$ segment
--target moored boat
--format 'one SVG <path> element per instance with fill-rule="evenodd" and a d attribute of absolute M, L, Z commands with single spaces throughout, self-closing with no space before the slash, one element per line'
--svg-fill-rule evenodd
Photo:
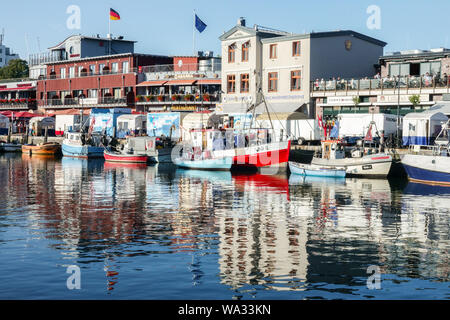
<path fill-rule="evenodd" d="M 291 173 L 299 175 L 310 176 L 322 177 L 341 178 L 345 178 L 346 174 L 346 170 L 342 168 L 323 167 L 314 165 L 297 163 L 295 162 L 289 161 L 289 168 Z"/>
<path fill-rule="evenodd" d="M 23 153 L 39 155 L 56 155 L 60 153 L 61 151 L 61 146 L 59 143 L 53 142 L 48 142 L 38 145 L 32 145 L 28 144 L 22 145 L 21 149 Z"/>
<path fill-rule="evenodd" d="M 21 152 L 22 148 L 22 144 L 12 143 L 3 142 L 1 143 L 0 144 L 0 152 Z"/>
<path fill-rule="evenodd" d="M 143 154 L 126 153 L 122 152 L 112 151 L 108 150 L 104 150 L 104 155 L 105 161 L 110 162 L 131 163 L 147 163 L 148 158 L 147 155 Z"/>
<path fill-rule="evenodd" d="M 415 182 L 439 185 L 450 186 L 450 153 L 449 132 L 450 130 L 449 121 L 443 125 L 441 131 L 435 140 L 435 145 L 429 150 L 421 150 L 419 146 L 416 146 L 415 152 L 413 147 L 409 153 L 402 156 L 401 158 L 401 162 L 407 173 L 409 180 Z"/>
<path fill-rule="evenodd" d="M 321 156 L 314 156 L 311 162 L 311 164 L 327 168 L 345 168 L 347 176 L 360 176 L 376 178 L 382 178 L 388 176 L 392 163 L 392 156 L 388 154 L 379 152 L 372 152 L 372 150 L 364 150 L 364 148 L 352 150 L 350 157 L 346 157 L 345 151 L 340 140 L 324 140 L 322 143 L 322 149 Z"/>
<path fill-rule="evenodd" d="M 105 148 L 101 142 L 101 135 L 93 134 L 89 137 L 87 139 L 85 133 L 75 132 L 70 132 L 66 133 L 66 137 L 63 141 L 62 146 L 62 152 L 64 156 L 72 157 L 85 158 L 102 158 Z"/>

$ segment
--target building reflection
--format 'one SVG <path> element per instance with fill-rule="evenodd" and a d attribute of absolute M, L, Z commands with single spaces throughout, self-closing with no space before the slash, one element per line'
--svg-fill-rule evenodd
<path fill-rule="evenodd" d="M 218 253 L 219 276 L 222 284 L 240 292 L 264 289 L 305 291 L 315 284 L 325 283 L 340 285 L 336 290 L 353 293 L 349 284 L 365 285 L 367 266 L 379 265 L 383 273 L 420 278 L 433 278 L 445 281 L 449 280 L 448 241 L 448 205 L 450 189 L 409 184 L 404 189 L 393 187 L 388 180 L 366 179 L 325 179 L 295 176 L 274 176 L 258 174 L 232 174 L 228 172 L 208 172 L 192 170 L 181 170 L 169 165 L 137 166 L 106 164 L 102 160 L 60 159 L 46 159 L 35 157 L 1 155 L 0 178 L 6 184 L 0 200 L 11 208 L 25 211 L 28 223 L 51 241 L 50 246 L 69 258 L 81 261 L 104 261 L 104 271 L 107 291 L 111 291 L 125 278 L 120 272 L 120 259 L 164 253 L 188 255 L 191 261 L 187 267 L 192 276 L 192 285 L 201 285 L 205 274 L 204 255 L 208 252 Z"/>

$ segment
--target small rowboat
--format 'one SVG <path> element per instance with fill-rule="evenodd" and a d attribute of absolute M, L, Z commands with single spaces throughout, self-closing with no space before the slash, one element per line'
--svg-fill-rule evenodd
<path fill-rule="evenodd" d="M 59 143 L 53 142 L 48 142 L 40 145 L 22 145 L 22 153 L 24 153 L 36 155 L 55 155 L 60 153 L 61 151 L 61 146 Z"/>
<path fill-rule="evenodd" d="M 110 162 L 131 163 L 147 163 L 148 157 L 147 155 L 129 153 L 131 154 L 105 150 L 104 155 L 105 161 Z"/>
<path fill-rule="evenodd" d="M 303 164 L 289 161 L 289 168 L 291 173 L 301 175 L 307 176 L 326 177 L 341 178 L 345 178 L 346 174 L 346 170 L 343 168 L 335 168 L 316 166 L 318 165 Z"/>

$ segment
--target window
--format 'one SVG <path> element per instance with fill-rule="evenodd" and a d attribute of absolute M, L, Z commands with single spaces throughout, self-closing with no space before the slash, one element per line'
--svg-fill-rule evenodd
<path fill-rule="evenodd" d="M 113 88 L 113 95 L 115 99 L 117 99 L 121 98 L 121 89 L 119 88 Z"/>
<path fill-rule="evenodd" d="M 123 62 L 122 63 L 122 72 L 124 73 L 128 73 L 129 71 L 129 62 L 127 61 Z"/>
<path fill-rule="evenodd" d="M 428 73 L 431 75 L 435 75 L 439 73 L 440 73 L 441 66 L 441 62 L 439 61 L 435 62 L 424 62 L 420 64 L 420 74 L 422 75 L 426 75 L 424 74 Z"/>
<path fill-rule="evenodd" d="M 230 63 L 234 63 L 235 61 L 235 44 L 233 44 L 228 47 L 228 62 Z"/>
<path fill-rule="evenodd" d="M 292 43 L 292 55 L 295 56 L 300 56 L 300 41 L 296 41 Z"/>
<path fill-rule="evenodd" d="M 97 98 L 97 90 L 95 89 L 88 89 L 88 97 L 91 98 Z"/>
<path fill-rule="evenodd" d="M 228 75 L 227 78 L 227 93 L 235 93 L 235 75 Z"/>
<path fill-rule="evenodd" d="M 96 66 L 94 65 L 90 65 L 89 68 L 90 75 L 94 75 L 95 74 Z"/>
<path fill-rule="evenodd" d="M 70 67 L 69 70 L 69 78 L 74 78 L 75 76 L 75 67 Z"/>
<path fill-rule="evenodd" d="M 301 71 L 299 70 L 294 70 L 296 71 L 291 71 L 291 91 L 296 91 L 301 90 Z"/>
<path fill-rule="evenodd" d="M 105 64 L 99 64 L 99 74 L 103 74 L 103 69 L 105 68 Z"/>
<path fill-rule="evenodd" d="M 277 91 L 278 73 L 276 72 L 270 72 L 272 73 L 268 73 L 268 91 L 271 92 L 275 92 Z"/>
<path fill-rule="evenodd" d="M 270 59 L 276 59 L 277 57 L 277 44 L 271 44 L 270 47 Z"/>
<path fill-rule="evenodd" d="M 112 63 L 111 65 L 111 69 L 112 73 L 118 73 L 119 71 L 119 67 L 117 61 L 116 63 Z"/>
<path fill-rule="evenodd" d="M 61 79 L 65 79 L 66 77 L 66 70 L 65 68 L 61 68 L 60 71 L 60 75 Z"/>
<path fill-rule="evenodd" d="M 249 74 L 241 74 L 241 84 L 240 91 L 241 93 L 245 93 L 249 92 Z"/>
<path fill-rule="evenodd" d="M 78 77 L 81 77 L 82 76 L 82 72 L 83 68 L 84 67 L 80 66 L 78 68 Z"/>
<path fill-rule="evenodd" d="M 242 46 L 242 62 L 244 62 L 248 61 L 249 57 L 249 45 L 250 45 L 249 41 L 245 43 Z"/>

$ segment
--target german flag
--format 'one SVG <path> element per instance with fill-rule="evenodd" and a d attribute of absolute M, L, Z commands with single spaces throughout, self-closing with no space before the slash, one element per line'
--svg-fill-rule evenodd
<path fill-rule="evenodd" d="M 118 12 L 111 8 L 110 9 L 110 20 L 120 20 L 120 16 Z"/>

